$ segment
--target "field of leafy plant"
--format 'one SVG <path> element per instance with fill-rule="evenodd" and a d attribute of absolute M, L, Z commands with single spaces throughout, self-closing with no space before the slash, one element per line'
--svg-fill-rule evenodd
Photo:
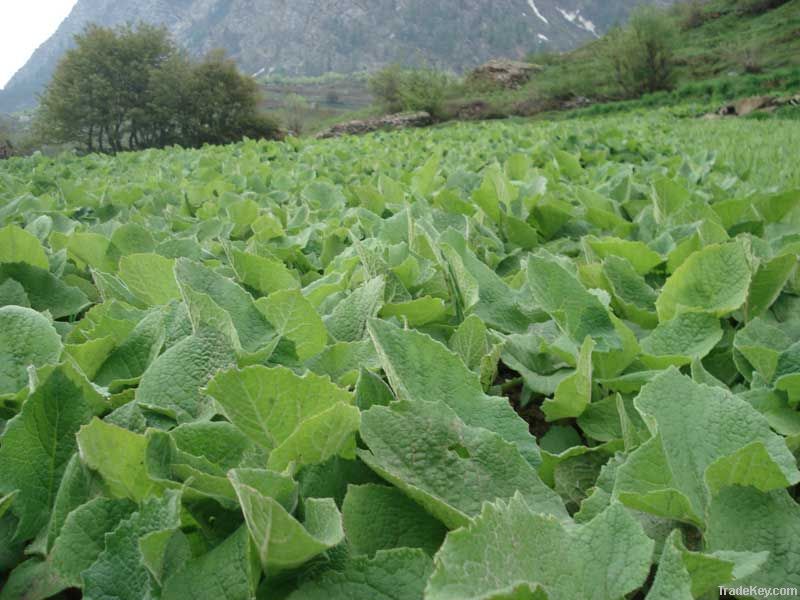
<path fill-rule="evenodd" d="M 228 147 L 83 157 L 15 159 L 0 165 L 0 599 L 56 598 L 198 600 L 616 600 L 626 597 L 672 600 L 716 597 L 717 586 L 800 587 L 800 274 L 800 173 L 796 160 L 800 123 L 688 122 L 653 115 L 555 124 L 497 122 L 329 141 L 248 142 Z"/>

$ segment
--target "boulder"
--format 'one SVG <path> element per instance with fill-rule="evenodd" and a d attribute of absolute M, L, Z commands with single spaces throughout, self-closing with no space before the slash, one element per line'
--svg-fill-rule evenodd
<path fill-rule="evenodd" d="M 508 89 L 517 89 L 529 81 L 533 74 L 541 70 L 540 66 L 530 63 L 504 59 L 495 59 L 488 62 L 472 71 L 468 77 L 468 82 Z"/>
<path fill-rule="evenodd" d="M 362 120 L 356 120 L 337 124 L 317 134 L 315 138 L 320 139 L 332 138 L 347 135 L 361 135 L 380 130 L 394 130 L 429 126 L 433 124 L 433 118 L 428 112 L 420 111 L 421 112 L 400 113 Z"/>
<path fill-rule="evenodd" d="M 769 112 L 786 105 L 800 105 L 800 93 L 793 96 L 776 97 L 764 95 L 744 98 L 723 106 L 715 113 L 711 113 L 722 117 L 729 116 L 745 116 L 753 113 L 759 111 Z"/>

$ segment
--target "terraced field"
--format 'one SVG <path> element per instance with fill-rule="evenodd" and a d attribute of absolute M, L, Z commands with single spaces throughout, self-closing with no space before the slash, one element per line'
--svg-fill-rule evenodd
<path fill-rule="evenodd" d="M 248 142 L 233 146 L 103 156 L 15 159 L 0 164 L 0 598 L 387 600 L 679 599 L 715 597 L 718 587 L 800 588 L 800 412 L 800 175 L 794 150 L 800 146 L 798 121 L 689 121 L 654 114 L 550 124 L 508 121 L 325 141 Z"/>

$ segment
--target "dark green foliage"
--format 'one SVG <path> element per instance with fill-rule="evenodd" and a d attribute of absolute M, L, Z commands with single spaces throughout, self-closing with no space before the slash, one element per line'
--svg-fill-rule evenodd
<path fill-rule="evenodd" d="M 235 65 L 220 52 L 212 52 L 199 62 L 192 61 L 179 51 L 165 29 L 141 24 L 135 28 L 127 26 L 114 29 L 90 26 L 76 38 L 76 47 L 64 56 L 42 97 L 36 120 L 37 131 L 45 143 L 74 143 L 87 151 L 113 152 L 171 145 L 197 146 L 232 142 L 244 137 L 274 137 L 277 127 L 273 122 L 259 115 L 257 108 L 259 97 L 256 83 L 239 73 Z"/>
<path fill-rule="evenodd" d="M 375 73 L 369 80 L 369 89 L 382 108 L 387 112 L 412 111 L 425 111 L 436 117 L 442 116 L 444 102 L 449 90 L 454 86 L 449 74 L 430 68 L 405 69 L 398 65 L 392 65 Z"/>
<path fill-rule="evenodd" d="M 635 10 L 628 25 L 624 28 L 613 31 L 609 36 L 608 56 L 615 80 L 626 95 L 633 96 L 669 89 L 673 86 L 675 71 L 675 53 L 677 29 L 673 21 L 662 11 L 649 7 L 642 7 Z"/>

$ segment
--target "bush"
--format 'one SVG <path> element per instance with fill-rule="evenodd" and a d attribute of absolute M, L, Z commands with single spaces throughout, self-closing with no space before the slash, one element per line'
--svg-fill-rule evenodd
<path fill-rule="evenodd" d="M 442 115 L 444 100 L 452 83 L 450 76 L 445 73 L 431 69 L 417 69 L 407 71 L 401 81 L 400 93 L 403 111 L 425 111 L 438 118 Z"/>
<path fill-rule="evenodd" d="M 611 32 L 608 37 L 608 56 L 615 79 L 624 95 L 631 97 L 637 97 L 647 93 L 670 89 L 674 86 L 675 54 L 677 31 L 675 23 L 664 11 L 648 6 L 642 6 L 633 11 L 629 24 L 624 28 L 619 28 Z"/>
<path fill-rule="evenodd" d="M 392 64 L 378 71 L 371 76 L 368 81 L 368 86 L 369 90 L 372 95 L 386 112 L 399 112 L 403 107 L 403 102 L 401 94 L 401 89 L 404 76 L 404 69 L 398 64 Z"/>
<path fill-rule="evenodd" d="M 405 69 L 397 65 L 392 65 L 375 73 L 369 80 L 369 90 L 385 112 L 393 113 L 403 111 L 426 111 L 435 117 L 439 117 L 443 114 L 444 101 L 453 83 L 452 79 L 448 74 L 431 68 Z"/>
<path fill-rule="evenodd" d="M 675 10 L 682 30 L 689 30 L 697 28 L 704 24 L 706 17 L 703 7 L 705 0 L 687 0 L 676 5 Z"/>

